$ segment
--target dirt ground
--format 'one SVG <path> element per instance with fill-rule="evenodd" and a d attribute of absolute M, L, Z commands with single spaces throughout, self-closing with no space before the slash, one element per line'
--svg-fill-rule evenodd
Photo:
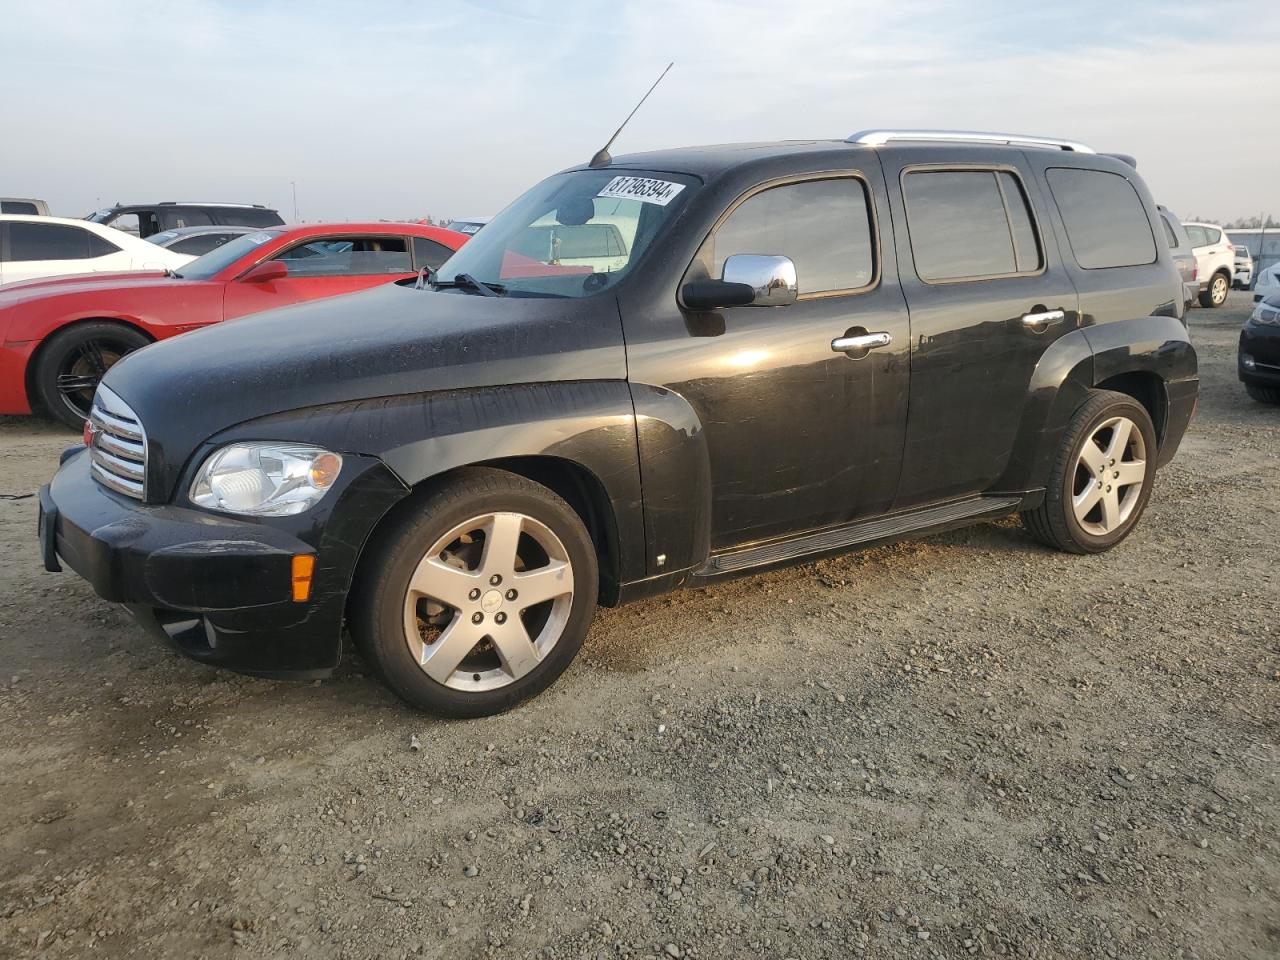
<path fill-rule="evenodd" d="M 31 496 L 75 436 L 46 423 L 0 419 L 0 808 L 0 955 L 55 957 L 596 957 L 731 958 L 965 957 L 1270 958 L 1280 953 L 1280 410 L 1250 402 L 1234 375 L 1235 340 L 1249 297 L 1234 293 L 1227 309 L 1191 312 L 1203 377 L 1200 410 L 1178 458 L 1161 473 L 1148 513 L 1132 538 L 1104 557 L 1069 557 L 1038 547 L 1010 520 L 602 612 L 576 665 L 542 697 L 501 718 L 442 722 L 411 713 L 349 661 L 331 682 L 276 684 L 216 671 L 164 650 L 73 575 L 41 572 Z"/>

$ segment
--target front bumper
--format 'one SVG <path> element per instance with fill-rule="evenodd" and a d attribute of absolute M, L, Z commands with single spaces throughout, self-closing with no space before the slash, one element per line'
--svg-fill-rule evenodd
<path fill-rule="evenodd" d="M 195 659 L 253 675 L 303 679 L 327 676 L 339 662 L 346 597 L 361 547 L 378 520 L 407 490 L 378 459 L 345 457 L 352 471 L 343 486 L 306 514 L 269 523 L 224 516 L 171 505 L 142 504 L 105 489 L 90 477 L 87 455 L 76 454 L 68 458 L 49 485 L 41 489 L 39 531 L 45 568 L 58 571 L 61 561 L 89 582 L 101 597 L 124 605 L 149 631 Z M 302 554 L 317 557 L 309 599 L 301 603 L 291 600 L 292 557 Z"/>
<path fill-rule="evenodd" d="M 1249 322 L 1242 330 L 1239 342 L 1238 357 L 1238 377 L 1244 383 L 1262 386 L 1280 387 L 1280 327 Z M 1245 366 L 1245 357 L 1252 358 L 1253 364 L 1251 369 Z"/>

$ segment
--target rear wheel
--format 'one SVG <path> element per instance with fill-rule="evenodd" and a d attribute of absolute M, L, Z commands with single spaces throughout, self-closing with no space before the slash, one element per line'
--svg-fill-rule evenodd
<path fill-rule="evenodd" d="M 1249 396 L 1256 401 L 1268 404 L 1280 404 L 1280 388 L 1250 384 L 1246 384 L 1246 390 Z"/>
<path fill-rule="evenodd" d="M 1202 306 L 1216 308 L 1223 306 L 1226 300 L 1230 287 L 1230 279 L 1223 271 L 1215 274 L 1211 280 L 1207 289 L 1199 294 L 1199 301 Z"/>
<path fill-rule="evenodd" d="M 150 339 L 137 330 L 117 323 L 101 321 L 78 324 L 56 333 L 42 346 L 33 370 L 33 391 L 38 404 L 45 412 L 66 425 L 78 430 L 89 413 L 97 386 L 108 369 L 123 356 L 150 343 Z"/>
<path fill-rule="evenodd" d="M 1043 504 L 1020 515 L 1027 530 L 1043 543 L 1071 553 L 1098 553 L 1110 548 L 1130 534 L 1145 508 L 1151 492 L 1157 452 L 1155 431 L 1146 409 L 1128 395 L 1108 391 L 1097 391 L 1074 415 L 1053 465 Z"/>
<path fill-rule="evenodd" d="M 460 476 L 455 482 L 393 514 L 361 570 L 350 618 L 353 637 L 386 685 L 414 707 L 447 716 L 476 717 L 501 712 L 542 691 L 568 667 L 581 645 L 595 612 L 598 571 L 594 547 L 585 526 L 571 507 L 547 488 L 503 471 L 477 467 Z"/>

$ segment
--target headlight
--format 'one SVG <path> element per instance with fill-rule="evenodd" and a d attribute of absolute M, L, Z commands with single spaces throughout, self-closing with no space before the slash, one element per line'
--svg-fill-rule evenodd
<path fill-rule="evenodd" d="M 189 500 L 198 506 L 231 513 L 258 516 L 286 516 L 301 513 L 319 501 L 334 484 L 342 465 L 342 456 L 314 446 L 282 443 L 237 443 L 223 447 L 209 456 L 199 469 L 190 489 Z"/>

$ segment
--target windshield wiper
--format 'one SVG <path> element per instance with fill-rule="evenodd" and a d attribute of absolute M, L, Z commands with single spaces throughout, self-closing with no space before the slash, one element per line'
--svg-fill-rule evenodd
<path fill-rule="evenodd" d="M 433 289 L 455 288 L 473 290 L 482 295 L 488 297 L 503 296 L 506 292 L 506 287 L 500 284 L 486 283 L 467 273 L 459 273 L 451 280 L 444 281 L 436 280 L 431 281 Z"/>

